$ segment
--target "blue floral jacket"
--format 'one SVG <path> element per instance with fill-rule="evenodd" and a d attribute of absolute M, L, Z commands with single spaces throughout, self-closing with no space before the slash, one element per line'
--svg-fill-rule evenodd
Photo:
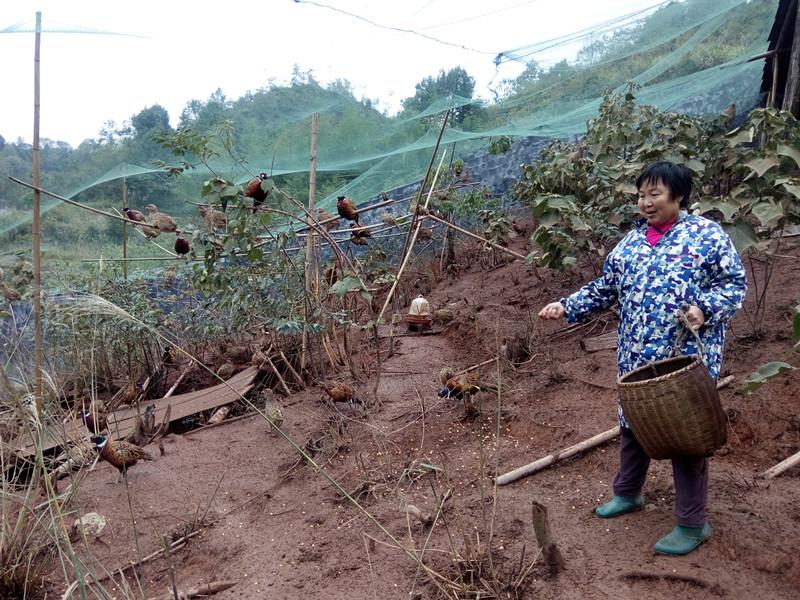
<path fill-rule="evenodd" d="M 618 374 L 622 375 L 649 362 L 669 357 L 677 337 L 679 325 L 674 315 L 684 305 L 696 305 L 703 311 L 706 321 L 699 331 L 703 346 L 703 359 L 714 380 L 718 377 L 721 366 L 726 324 L 741 307 L 746 291 L 746 276 L 741 260 L 728 235 L 714 221 L 682 211 L 674 226 L 652 247 L 646 239 L 647 221 L 641 218 L 635 226 L 614 248 L 605 261 L 602 275 L 562 301 L 569 322 L 584 320 L 590 313 L 606 309 L 618 301 L 620 316 L 618 331 Z M 687 336 L 679 351 L 682 355 L 698 353 L 694 336 Z M 629 427 L 619 406 L 620 425 Z"/>

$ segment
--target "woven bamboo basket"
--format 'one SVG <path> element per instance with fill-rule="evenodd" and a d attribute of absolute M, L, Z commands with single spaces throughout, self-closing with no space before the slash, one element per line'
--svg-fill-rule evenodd
<path fill-rule="evenodd" d="M 716 385 L 700 355 L 694 354 L 663 359 L 638 368 L 620 377 L 616 382 L 624 414 L 637 440 L 648 455 L 654 459 L 669 459 L 679 457 L 704 457 L 712 455 L 714 451 L 726 442 L 727 428 Z M 702 353 L 702 345 L 695 331 L 695 335 Z"/>

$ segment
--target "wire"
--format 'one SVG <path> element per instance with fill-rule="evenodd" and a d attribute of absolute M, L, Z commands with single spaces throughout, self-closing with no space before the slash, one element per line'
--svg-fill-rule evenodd
<path fill-rule="evenodd" d="M 381 24 L 359 15 L 328 5 L 310 0 L 292 0 L 296 3 L 303 4 L 308 4 L 327 9 L 365 22 L 373 26 L 383 29 L 395 31 L 415 35 L 437 43 L 477 53 L 492 56 L 493 52 L 482 50 L 451 42 L 446 41 L 414 30 L 391 26 Z"/>
<path fill-rule="evenodd" d="M 495 58 L 495 64 L 511 61 L 517 61 L 521 59 L 565 43 L 576 41 L 589 35 L 603 32 L 627 25 L 634 24 L 647 18 L 646 13 L 672 4 L 674 0 L 666 0 L 639 10 L 626 14 L 578 31 L 554 38 L 504 51 L 497 54 Z M 635 17 L 639 17 L 630 22 L 625 22 Z M 530 50 L 520 55 L 519 51 Z"/>

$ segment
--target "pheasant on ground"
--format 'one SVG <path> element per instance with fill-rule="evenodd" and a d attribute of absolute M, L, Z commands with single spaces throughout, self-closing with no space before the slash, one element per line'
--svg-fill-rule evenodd
<path fill-rule="evenodd" d="M 118 470 L 120 474 L 124 476 L 129 468 L 136 464 L 140 460 L 153 460 L 153 458 L 141 447 L 131 443 L 119 440 L 113 440 L 106 437 L 98 435 L 99 436 L 92 436 L 91 441 L 100 452 L 100 457 Z"/>

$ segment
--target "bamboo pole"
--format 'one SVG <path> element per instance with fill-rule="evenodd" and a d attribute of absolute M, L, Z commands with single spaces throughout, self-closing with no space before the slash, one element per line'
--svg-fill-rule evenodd
<path fill-rule="evenodd" d="M 123 236 L 122 249 L 123 259 L 127 259 L 127 246 L 128 232 L 127 230 L 128 226 L 127 222 L 123 222 Z M 122 200 L 122 207 L 123 211 L 127 206 L 127 194 L 126 177 L 123 175 L 121 184 Z M 123 260 L 123 276 L 126 281 L 128 278 L 128 265 L 127 260 Z"/>
<path fill-rule="evenodd" d="M 302 336 L 302 344 L 300 360 L 300 372 L 304 371 L 308 352 L 308 325 L 309 307 L 311 292 L 311 279 L 313 271 L 313 248 L 315 240 L 314 230 L 312 228 L 306 240 L 306 256 L 304 268 L 304 284 L 305 288 L 304 311 L 304 318 Z M 310 161 L 309 174 L 309 188 L 308 211 L 310 215 L 314 215 L 314 204 L 316 189 L 316 172 L 319 113 L 312 113 L 311 119 Z"/>
<path fill-rule="evenodd" d="M 519 259 L 525 260 L 526 256 L 490 241 L 478 235 L 457 226 L 445 220 L 430 214 L 425 217 L 434 221 L 442 224 L 452 229 L 475 239 L 483 242 L 495 248 Z"/>
<path fill-rule="evenodd" d="M 34 360 L 34 395 L 38 422 L 43 424 L 42 372 L 42 329 L 41 306 L 41 221 L 40 204 L 41 198 L 39 188 L 41 184 L 40 143 L 40 57 L 41 35 L 41 12 L 37 10 L 35 26 L 34 89 L 33 165 L 33 180 L 35 187 L 33 205 L 33 230 L 32 234 L 34 273 L 33 300 L 35 337 Z M 37 426 L 36 431 L 41 431 Z"/>
<path fill-rule="evenodd" d="M 375 321 L 376 324 L 380 322 L 383 315 L 392 299 L 394 293 L 401 278 L 403 272 L 411 255 L 411 251 L 415 242 L 422 224 L 421 220 L 416 225 L 408 245 L 408 250 L 405 254 L 401 265 L 393 282 L 383 306 Z M 441 169 L 442 165 L 444 161 L 445 155 L 443 154 L 434 176 L 429 192 L 427 196 L 424 208 L 427 209 L 428 205 Z"/>
<path fill-rule="evenodd" d="M 139 222 L 88 206 L 65 197 L 41 188 L 39 184 L 35 184 L 28 183 L 12 176 L 8 178 L 16 183 L 28 188 L 33 189 L 35 193 L 40 192 L 46 195 L 91 212 L 132 224 L 135 226 L 141 226 L 145 224 Z"/>
<path fill-rule="evenodd" d="M 782 461 L 769 469 L 760 474 L 762 478 L 769 479 L 776 477 L 796 465 L 800 464 L 800 451 Z"/>
<path fill-rule="evenodd" d="M 401 262 L 405 259 L 407 252 L 410 252 L 409 243 L 412 230 L 416 224 L 418 219 L 418 207 L 424 193 L 424 187 L 431 170 L 452 109 L 452 107 L 446 111 L 444 118 L 432 155 L 416 196 L 415 205 L 417 208 L 412 216 L 410 227 L 403 248 L 401 255 Z M 430 188 L 433 189 L 433 184 Z M 427 201 L 426 206 L 427 209 Z"/>
<path fill-rule="evenodd" d="M 502 475 L 496 478 L 496 485 L 505 485 L 523 477 L 527 476 L 554 464 L 561 460 L 575 455 L 585 450 L 593 448 L 606 442 L 612 439 L 620 434 L 620 427 L 617 426 L 613 428 L 565 449 L 554 453 Z"/>

